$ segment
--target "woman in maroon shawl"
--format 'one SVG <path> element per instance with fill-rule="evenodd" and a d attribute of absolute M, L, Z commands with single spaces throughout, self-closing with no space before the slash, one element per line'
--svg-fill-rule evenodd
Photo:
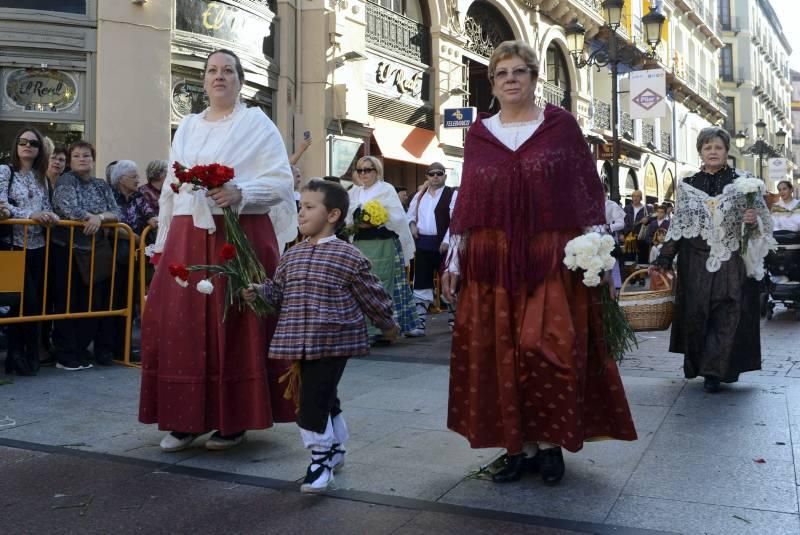
<path fill-rule="evenodd" d="M 444 296 L 450 301 L 458 289 L 458 306 L 452 345 L 448 427 L 466 437 L 473 448 L 500 447 L 507 449 L 504 467 L 492 476 L 496 482 L 517 481 L 526 470 L 539 471 L 546 484 L 557 484 L 565 474 L 561 446 L 575 453 L 590 439 L 636 440 L 636 434 L 617 367 L 602 343 L 603 328 L 599 307 L 599 289 L 584 286 L 581 273 L 571 272 L 563 264 L 565 244 L 589 226 L 605 224 L 603 189 L 590 151 L 575 118 L 564 109 L 548 105 L 544 110 L 533 103 L 539 65 L 535 52 L 522 41 L 500 43 L 490 60 L 489 71 L 494 96 L 501 104 L 501 112 L 491 117 L 483 116 L 470 128 L 465 143 L 464 174 L 450 229 L 459 244 L 443 279 Z"/>

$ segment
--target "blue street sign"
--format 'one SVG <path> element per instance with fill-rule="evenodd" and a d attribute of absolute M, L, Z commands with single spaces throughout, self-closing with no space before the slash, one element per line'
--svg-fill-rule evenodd
<path fill-rule="evenodd" d="M 460 108 L 444 108 L 444 128 L 465 128 L 470 126 L 475 120 L 477 116 L 477 109 L 474 107 L 464 107 Z"/>

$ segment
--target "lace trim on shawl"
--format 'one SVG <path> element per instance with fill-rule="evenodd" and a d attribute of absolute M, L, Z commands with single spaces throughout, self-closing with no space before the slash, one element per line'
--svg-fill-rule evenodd
<path fill-rule="evenodd" d="M 709 245 L 711 251 L 705 265 L 708 272 L 718 272 L 723 262 L 730 260 L 732 254 L 740 249 L 744 226 L 743 219 L 744 213 L 747 208 L 747 199 L 745 195 L 737 191 L 733 183 L 725 186 L 722 193 L 716 196 L 711 196 L 685 182 L 680 182 L 677 189 L 676 209 L 671 220 L 667 236 L 668 240 L 690 239 L 700 237 Z M 757 224 L 748 241 L 747 252 L 743 256 L 748 276 L 757 280 L 764 277 L 764 259 L 770 250 L 774 250 L 777 245 L 772 235 L 773 225 L 768 208 L 761 195 L 757 195 L 755 206 L 757 213 Z"/>

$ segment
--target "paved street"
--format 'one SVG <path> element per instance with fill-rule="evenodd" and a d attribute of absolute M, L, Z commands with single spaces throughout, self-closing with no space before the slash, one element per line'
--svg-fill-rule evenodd
<path fill-rule="evenodd" d="M 779 312 L 773 321 L 763 323 L 764 371 L 742 376 L 742 381 L 711 397 L 703 392 L 701 382 L 682 379 L 682 357 L 666 353 L 667 333 L 642 333 L 640 346 L 621 366 L 640 439 L 634 443 L 598 442 L 566 456 L 567 475 L 561 485 L 551 489 L 532 476 L 510 485 L 494 485 L 480 470 L 498 457 L 498 450 L 470 450 L 463 438 L 445 429 L 449 338 L 444 314 L 432 318 L 430 336 L 375 350 L 371 357 L 349 363 L 340 393 L 352 435 L 346 466 L 336 478 L 337 490 L 324 497 L 301 496 L 297 489 L 308 462 L 294 425 L 279 425 L 270 430 L 250 433 L 243 447 L 224 453 L 206 451 L 200 438 L 190 450 L 166 455 L 157 448 L 163 433 L 136 422 L 139 371 L 118 366 L 72 373 L 47 368 L 37 378 L 17 378 L 0 388 L 0 524 L 6 533 L 175 533 L 304 533 L 323 528 L 336 533 L 768 533 L 800 533 L 798 486 L 800 469 L 800 325 L 791 314 Z"/>

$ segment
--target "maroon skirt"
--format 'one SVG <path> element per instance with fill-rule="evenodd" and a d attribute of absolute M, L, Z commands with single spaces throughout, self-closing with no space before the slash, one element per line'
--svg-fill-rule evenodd
<path fill-rule="evenodd" d="M 220 251 L 225 242 L 223 217 L 215 216 L 217 231 L 213 234 L 193 226 L 192 216 L 175 216 L 172 220 L 169 234 L 149 291 L 142 323 L 142 374 L 139 420 L 144 423 L 157 423 L 162 430 L 198 433 L 218 430 L 224 435 L 250 429 L 264 429 L 272 426 L 274 422 L 291 422 L 295 420 L 295 407 L 292 401 L 283 399 L 284 385 L 278 385 L 278 378 L 291 366 L 291 361 L 267 360 L 266 354 L 278 318 L 259 319 L 247 308 L 240 312 L 235 304 L 230 308 L 226 321 L 222 321 L 225 293 L 225 277 L 213 278 L 215 289 L 211 295 L 201 294 L 194 286 L 208 275 L 204 272 L 191 272 L 187 289 L 179 286 L 166 268 L 174 262 L 189 265 L 218 263 Z M 240 222 L 270 277 L 274 273 L 279 259 L 278 243 L 268 215 L 241 215 Z"/>

